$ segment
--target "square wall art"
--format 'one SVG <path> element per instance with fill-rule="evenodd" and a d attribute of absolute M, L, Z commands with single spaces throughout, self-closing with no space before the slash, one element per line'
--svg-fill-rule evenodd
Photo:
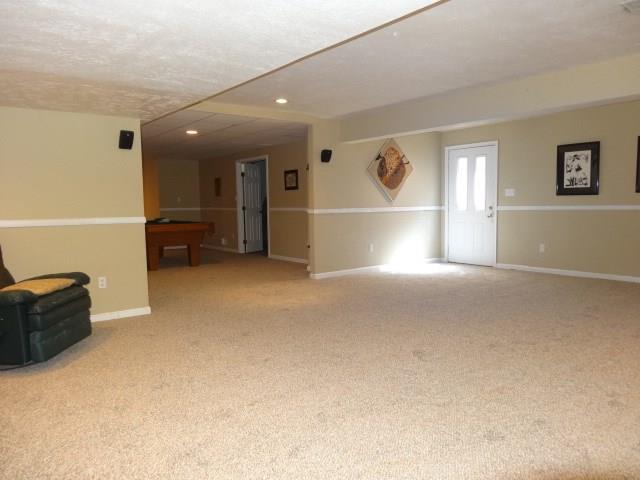
<path fill-rule="evenodd" d="M 557 195 L 597 195 L 599 192 L 599 176 L 600 142 L 583 143 L 566 145 L 561 145 L 557 147 L 557 172 L 556 189 Z"/>

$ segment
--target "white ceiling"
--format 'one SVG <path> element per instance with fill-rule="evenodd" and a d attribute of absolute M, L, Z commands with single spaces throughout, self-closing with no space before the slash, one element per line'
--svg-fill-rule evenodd
<path fill-rule="evenodd" d="M 307 126 L 303 124 L 278 120 L 259 119 L 248 117 L 224 114 L 218 114 L 193 110 L 184 110 L 157 120 L 142 127 L 142 143 L 145 154 L 157 158 L 175 158 L 197 160 L 214 158 L 256 148 L 295 142 L 306 140 Z M 191 136 L 184 133 L 190 129 L 198 130 L 198 135 Z"/>
<path fill-rule="evenodd" d="M 0 5 L 0 105 L 98 113 L 130 116 L 149 120 L 244 82 L 300 58 L 424 7 L 436 0 L 261 0 L 165 0 L 161 1 L 145 0 L 4 0 Z"/>
<path fill-rule="evenodd" d="M 452 0 L 434 8 L 278 71 L 216 97 L 217 102 L 273 107 L 273 98 L 284 95 L 290 101 L 282 108 L 324 117 L 332 117 L 461 88 L 497 82 L 580 64 L 589 63 L 640 51 L 640 15 L 626 14 L 618 0 Z"/>

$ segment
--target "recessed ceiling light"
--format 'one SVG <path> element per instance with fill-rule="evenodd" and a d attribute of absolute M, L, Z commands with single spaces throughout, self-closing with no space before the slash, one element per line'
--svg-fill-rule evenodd
<path fill-rule="evenodd" d="M 198 131 L 196 130 L 186 130 L 186 134 L 189 135 L 197 135 L 198 133 Z"/>
<path fill-rule="evenodd" d="M 397 31 L 393 31 L 392 34 L 393 37 L 397 37 L 399 35 Z"/>
<path fill-rule="evenodd" d="M 285 98 L 281 98 L 283 97 L 275 99 L 277 100 L 274 101 L 279 104 L 284 104 L 288 103 L 288 100 Z"/>

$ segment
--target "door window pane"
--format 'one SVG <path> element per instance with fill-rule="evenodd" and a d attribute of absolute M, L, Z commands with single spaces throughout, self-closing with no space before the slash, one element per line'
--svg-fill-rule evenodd
<path fill-rule="evenodd" d="M 458 211 L 466 211 L 468 201 L 467 197 L 468 175 L 468 159 L 465 157 L 460 157 L 457 162 L 456 177 L 456 206 Z"/>
<path fill-rule="evenodd" d="M 474 178 L 474 203 L 476 211 L 483 211 L 486 207 L 486 156 L 478 156 L 476 158 Z"/>

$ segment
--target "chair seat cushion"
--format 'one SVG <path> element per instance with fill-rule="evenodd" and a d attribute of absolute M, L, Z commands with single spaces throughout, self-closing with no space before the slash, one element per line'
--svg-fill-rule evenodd
<path fill-rule="evenodd" d="M 75 284 L 75 280 L 66 278 L 47 278 L 49 279 L 28 280 L 17 283 L 3 288 L 2 291 L 7 291 L 24 290 L 29 291 L 39 296 L 47 295 L 67 288 Z"/>
<path fill-rule="evenodd" d="M 88 290 L 83 287 L 77 286 L 73 286 L 38 298 L 36 302 L 30 305 L 27 314 L 43 314 L 79 298 L 86 296 L 88 296 Z"/>

